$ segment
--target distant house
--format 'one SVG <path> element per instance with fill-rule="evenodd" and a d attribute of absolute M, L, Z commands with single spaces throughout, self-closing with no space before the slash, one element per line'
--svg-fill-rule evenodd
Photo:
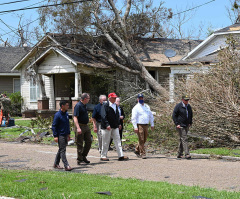
<path fill-rule="evenodd" d="M 177 61 L 166 62 L 161 65 L 162 67 L 166 67 L 170 68 L 169 88 L 170 90 L 170 99 L 173 100 L 174 92 L 175 81 L 179 76 L 188 79 L 192 77 L 194 73 L 199 73 L 197 72 L 205 71 L 209 69 L 209 67 L 213 67 L 219 62 L 218 57 L 218 53 L 221 49 L 226 47 L 227 45 L 226 41 L 229 36 L 233 36 L 235 39 L 239 39 L 240 35 L 240 24 L 239 22 L 232 25 L 219 30 L 215 32 L 207 38 L 192 50 L 185 56 L 181 59 Z"/>
<path fill-rule="evenodd" d="M 96 103 L 98 99 L 98 95 L 104 93 L 108 93 L 108 86 L 104 87 L 105 90 L 90 90 L 91 86 L 98 84 L 95 77 L 97 73 L 112 70 L 110 66 L 100 62 L 96 59 L 85 53 L 78 52 L 78 45 L 81 45 L 82 35 L 64 34 L 58 34 L 48 33 L 20 60 L 16 64 L 12 69 L 20 71 L 21 79 L 20 83 L 22 96 L 24 100 L 23 106 L 23 110 L 38 110 L 39 106 L 38 99 L 42 99 L 40 85 L 27 80 L 26 71 L 31 67 L 35 67 L 38 73 L 43 75 L 44 87 L 46 91 L 46 94 L 49 99 L 49 110 L 58 110 L 59 106 L 58 105 L 59 100 L 64 99 L 70 100 L 73 108 L 81 93 L 88 92 L 94 97 L 91 97 L 92 103 Z M 142 49 L 138 54 L 138 55 L 152 76 L 160 83 L 164 86 L 168 87 L 170 68 L 170 66 L 161 66 L 161 64 L 170 60 L 173 61 L 177 61 L 188 53 L 192 49 L 198 45 L 200 41 L 179 40 L 158 38 L 160 39 L 142 39 Z M 176 57 L 168 58 L 163 54 L 167 49 L 173 49 L 176 53 Z M 100 76 L 96 78 L 99 80 Z"/>
<path fill-rule="evenodd" d="M 8 93 L 12 93 L 20 91 L 20 72 L 17 70 L 11 70 L 19 60 L 22 57 L 28 52 L 29 48 L 15 47 L 0 47 L 0 93 L 4 93 L 4 92 Z"/>

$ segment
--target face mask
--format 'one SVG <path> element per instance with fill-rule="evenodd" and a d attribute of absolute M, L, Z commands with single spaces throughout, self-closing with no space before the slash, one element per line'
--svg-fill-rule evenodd
<path fill-rule="evenodd" d="M 144 100 L 139 100 L 139 103 L 142 104 L 144 103 Z"/>

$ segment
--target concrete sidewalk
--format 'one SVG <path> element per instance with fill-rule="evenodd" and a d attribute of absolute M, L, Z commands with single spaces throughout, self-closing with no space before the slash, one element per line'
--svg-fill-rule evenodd
<path fill-rule="evenodd" d="M 178 159 L 175 157 L 167 157 L 164 155 L 156 155 L 148 154 L 148 159 L 140 159 L 132 152 L 125 152 L 124 155 L 127 155 L 131 159 L 128 161 L 118 161 L 118 159 L 116 151 L 109 151 L 108 156 L 110 160 L 109 162 L 104 162 L 100 161 L 100 155 L 98 151 L 91 148 L 88 158 L 91 162 L 89 165 L 85 164 L 77 165 L 76 158 L 76 148 L 72 147 L 67 147 L 67 156 L 70 166 L 74 168 L 73 172 L 105 175 L 113 177 L 134 178 L 142 180 L 157 181 L 166 181 L 171 183 L 187 185 L 189 186 L 198 185 L 202 187 L 209 187 L 216 188 L 220 190 L 240 191 L 240 185 L 239 181 L 240 177 L 240 161 L 231 161 L 212 159 L 202 159 L 205 157 L 196 157 L 191 160 L 182 159 Z M 10 143 L 0 142 L 0 168 L 17 169 L 51 170 L 53 170 L 53 164 L 58 147 L 56 146 L 21 143 Z M 59 165 L 63 166 L 62 163 Z"/>

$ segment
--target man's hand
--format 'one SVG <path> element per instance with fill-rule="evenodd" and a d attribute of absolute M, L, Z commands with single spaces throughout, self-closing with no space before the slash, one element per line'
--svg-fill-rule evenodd
<path fill-rule="evenodd" d="M 119 130 L 123 129 L 122 128 L 121 124 L 120 126 L 119 124 Z"/>
<path fill-rule="evenodd" d="M 181 128 L 181 126 L 179 125 L 175 126 L 178 128 Z"/>
<path fill-rule="evenodd" d="M 98 127 L 94 126 L 94 132 L 97 133 L 97 128 Z"/>
<path fill-rule="evenodd" d="M 69 142 L 71 138 L 69 134 L 68 136 L 68 140 Z"/>
<path fill-rule="evenodd" d="M 57 144 L 58 142 L 58 137 L 54 137 L 54 140 Z"/>
<path fill-rule="evenodd" d="M 109 125 L 106 129 L 110 131 L 111 129 L 111 127 Z"/>
<path fill-rule="evenodd" d="M 137 135 L 139 131 L 138 128 L 135 128 L 134 131 Z"/>
<path fill-rule="evenodd" d="M 120 116 L 120 118 L 122 121 L 124 117 L 122 116 Z"/>
<path fill-rule="evenodd" d="M 80 134 L 82 133 L 81 129 L 79 128 L 81 127 L 77 128 L 77 133 Z"/>
<path fill-rule="evenodd" d="M 154 131 L 154 126 L 153 127 L 152 125 L 151 130 Z"/>

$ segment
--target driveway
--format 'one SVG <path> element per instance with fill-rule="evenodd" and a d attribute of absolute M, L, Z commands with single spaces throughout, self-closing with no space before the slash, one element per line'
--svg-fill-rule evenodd
<path fill-rule="evenodd" d="M 89 165 L 85 164 L 77 165 L 76 158 L 76 147 L 67 147 L 67 156 L 70 166 L 74 168 L 72 172 L 76 172 L 92 174 L 99 174 L 113 177 L 134 178 L 142 180 L 157 181 L 165 181 L 170 183 L 187 185 L 188 186 L 198 185 L 202 187 L 207 187 L 216 188 L 220 190 L 240 191 L 240 185 L 239 181 L 240 177 L 240 162 L 235 162 L 220 160 L 192 158 L 192 160 L 178 159 L 175 157 L 167 157 L 164 155 L 156 155 L 148 154 L 148 159 L 140 159 L 132 152 L 125 152 L 124 155 L 126 155 L 130 158 L 129 161 L 118 161 L 118 159 L 116 151 L 109 151 L 108 156 L 110 160 L 109 162 L 104 162 L 100 161 L 99 152 L 95 149 L 91 149 L 88 158 L 91 162 Z M 53 164 L 58 147 L 56 146 L 22 143 L 12 143 L 0 142 L 0 168 L 19 169 L 48 170 L 53 170 Z M 59 164 L 63 167 L 62 163 Z"/>

